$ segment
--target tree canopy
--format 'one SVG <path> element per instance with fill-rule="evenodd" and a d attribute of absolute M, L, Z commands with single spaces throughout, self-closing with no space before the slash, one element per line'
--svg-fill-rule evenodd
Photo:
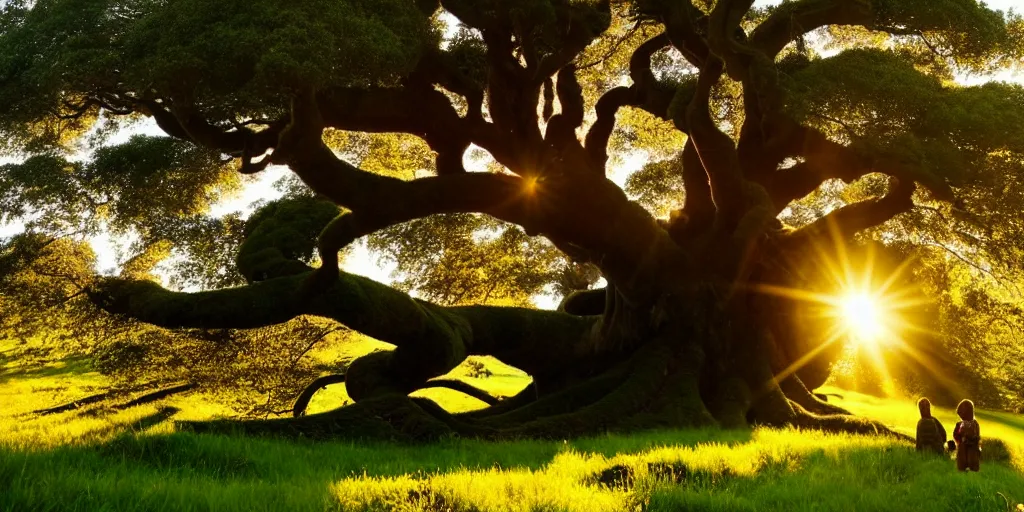
<path fill-rule="evenodd" d="M 24 222 L 25 232 L 5 241 L 0 254 L 0 302 L 9 312 L 4 329 L 40 330 L 44 307 L 122 324 L 103 352 L 114 367 L 191 368 L 207 374 L 246 352 L 222 347 L 260 347 L 279 356 L 261 369 L 291 393 L 321 368 L 294 364 L 339 324 L 396 347 L 358 358 L 346 369 L 345 382 L 354 404 L 317 417 L 246 424 L 245 428 L 322 435 L 376 434 L 432 438 L 450 431 L 492 438 L 665 425 L 745 425 L 753 422 L 876 431 L 884 427 L 852 418 L 809 393 L 827 378 L 841 352 L 802 298 L 839 293 L 856 272 L 881 290 L 912 281 L 933 300 L 928 309 L 941 333 L 900 332 L 912 352 L 940 346 L 945 367 L 969 368 L 997 384 L 990 401 L 1024 400 L 993 361 L 1001 352 L 958 319 L 1001 318 L 1006 332 L 984 331 L 1000 341 L 1019 329 L 1021 294 L 1005 283 L 1018 282 L 1024 227 L 1017 220 L 1024 196 L 1024 86 L 994 81 L 968 87 L 956 80 L 966 72 L 988 77 L 1024 63 L 1024 19 L 973 0 L 795 0 L 759 7 L 751 0 L 301 0 L 289 1 L 13 0 L 3 6 L 0 21 L 0 134 L 8 161 L 0 167 L 0 222 Z M 411 394 L 470 357 L 493 356 L 532 375 L 531 389 L 478 413 L 454 416 Z M 210 216 L 211 206 L 277 165 L 290 171 L 278 197 L 248 215 Z M 362 238 L 397 267 L 392 287 L 338 269 L 345 251 Z M 98 275 L 84 238 L 105 231 L 133 238 L 119 275 Z M 565 298 L 556 312 L 530 307 L 538 293 Z M 163 134 L 122 136 L 143 121 L 154 124 Z M 964 345 L 984 343 L 984 362 Z M 130 341 L 124 326 L 148 325 Z M 623 179 L 618 174 L 637 161 L 640 169 Z"/>

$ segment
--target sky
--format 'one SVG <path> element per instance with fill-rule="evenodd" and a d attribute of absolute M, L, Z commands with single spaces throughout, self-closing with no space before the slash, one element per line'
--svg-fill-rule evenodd
<path fill-rule="evenodd" d="M 249 179 L 249 183 L 233 196 L 215 205 L 210 215 L 219 216 L 234 212 L 241 212 L 243 217 L 248 215 L 257 201 L 270 201 L 280 196 L 280 192 L 275 189 L 272 184 L 289 172 L 286 168 L 273 166 Z M 377 255 L 369 252 L 364 243 L 357 243 L 354 251 L 342 263 L 343 269 L 348 272 L 363 275 L 382 282 L 390 282 L 394 265 Z M 99 257 L 97 267 L 100 272 L 112 273 L 126 257 L 121 250 L 131 241 L 114 239 L 106 233 L 90 239 Z M 629 175 L 642 167 L 646 160 L 646 155 L 639 153 L 624 157 L 619 165 L 609 170 L 609 178 L 621 186 Z M 166 135 L 150 120 L 120 131 L 111 137 L 110 144 L 117 144 L 136 134 Z M 975 85 L 993 80 L 1016 82 L 1024 84 L 1024 74 L 1005 71 L 993 77 L 964 75 L 958 77 L 958 81 L 964 85 Z M 1024 11 L 1024 0 L 987 0 L 986 4 L 995 9 L 1004 10 Z M 22 227 L 16 224 L 0 225 L 0 238 L 21 232 Z M 541 296 L 534 299 L 538 307 L 552 309 L 557 305 L 554 297 Z M 780 0 L 758 0 L 754 6 L 776 5 Z M 467 152 L 467 168 L 471 170 L 481 164 L 468 159 L 471 152 Z"/>

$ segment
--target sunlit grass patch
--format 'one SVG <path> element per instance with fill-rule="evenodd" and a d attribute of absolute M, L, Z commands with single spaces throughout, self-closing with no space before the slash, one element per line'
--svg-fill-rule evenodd
<path fill-rule="evenodd" d="M 625 490 L 587 485 L 586 476 L 599 469 L 604 458 L 585 457 L 578 454 L 561 453 L 544 470 L 508 469 L 494 468 L 476 471 L 464 469 L 443 473 L 382 478 L 359 477 L 341 480 L 332 485 L 332 492 L 344 509 L 429 510 L 517 510 L 619 511 L 628 509 L 629 495 Z"/>
<path fill-rule="evenodd" d="M 834 402 L 856 414 L 879 420 L 895 430 L 912 436 L 915 435 L 916 423 L 920 417 L 913 399 L 882 398 L 837 388 L 827 388 L 820 390 L 843 397 Z M 985 445 L 989 446 L 989 450 L 995 456 L 997 451 L 1004 451 L 1011 465 L 1024 474 L 1024 416 L 981 410 L 975 412 L 982 428 L 983 460 L 988 460 L 992 456 L 987 455 Z M 953 409 L 932 405 L 932 415 L 940 420 L 951 439 L 954 426 L 959 419 Z M 1001 442 L 1001 446 L 993 441 Z"/>
<path fill-rule="evenodd" d="M 828 434 L 790 429 L 719 430 L 667 430 L 549 441 L 488 442 L 456 439 L 428 445 L 299 441 L 176 432 L 172 420 L 209 418 L 231 413 L 210 397 L 180 394 L 156 403 L 118 411 L 98 405 L 41 418 L 26 412 L 104 390 L 107 382 L 85 365 L 62 366 L 61 362 L 17 374 L 0 384 L 0 498 L 0 510 L 424 510 L 428 511 L 549 510 L 797 510 L 935 510 L 1002 510 L 1000 492 L 1015 503 L 1024 501 L 1021 456 L 1024 439 L 1024 419 L 1016 415 L 979 411 L 986 449 L 981 475 L 957 474 L 951 460 L 917 454 L 911 445 L 890 438 Z M 913 401 L 879 398 L 833 389 L 832 402 L 912 435 L 919 414 Z M 491 376 L 459 376 L 497 395 L 513 394 L 530 380 L 524 374 L 494 372 Z M 470 399 L 431 389 L 432 397 L 451 409 L 479 407 Z M 324 409 L 345 398 L 343 386 L 334 386 L 317 394 Z M 1018 469 L 994 462 L 1000 442 Z M 951 431 L 955 415 L 937 406 L 933 411 Z"/>
<path fill-rule="evenodd" d="M 906 444 L 888 438 L 829 434 L 788 429 L 757 429 L 748 442 L 730 443 L 667 444 L 631 453 L 622 452 L 612 456 L 566 448 L 539 470 L 493 468 L 485 470 L 460 469 L 453 471 L 389 477 L 356 476 L 336 481 L 331 492 L 346 509 L 365 510 L 627 510 L 647 504 L 654 510 L 662 504 L 674 511 L 677 504 L 714 503 L 707 496 L 726 496 L 735 490 L 749 491 L 768 500 L 773 479 L 796 473 L 814 480 L 810 488 L 836 484 L 859 474 L 860 486 L 900 486 L 931 470 L 950 476 L 949 463 L 917 454 Z M 842 505 L 829 499 L 827 493 L 818 497 L 804 496 L 799 488 L 788 488 L 786 500 L 805 499 L 807 503 Z M 725 498 L 719 504 L 729 511 L 728 504 L 744 507 L 744 501 Z M 999 476 L 1013 478 L 1013 472 L 1005 469 Z M 773 500 L 783 511 L 783 497 Z"/>

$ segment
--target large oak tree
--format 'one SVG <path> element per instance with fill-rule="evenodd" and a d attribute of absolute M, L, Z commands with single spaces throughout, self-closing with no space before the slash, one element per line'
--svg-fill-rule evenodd
<path fill-rule="evenodd" d="M 281 324 L 304 315 L 322 316 L 396 347 L 355 359 L 344 376 L 353 404 L 320 415 L 240 424 L 244 429 L 314 435 L 434 438 L 451 433 L 487 437 L 546 436 L 659 426 L 782 424 L 861 431 L 884 428 L 849 416 L 808 391 L 822 384 L 839 350 L 823 346 L 801 304 L 764 290 L 822 290 L 822 254 L 884 224 L 891 240 L 939 239 L 1005 264 L 1019 256 L 1019 214 L 1024 164 L 1024 88 L 1001 83 L 962 88 L 952 81 L 957 72 L 989 73 L 1021 63 L 1022 21 L 971 0 L 797 0 L 755 9 L 752 0 L 317 0 L 269 1 L 40 0 L 7 2 L 0 22 L 0 125 L 8 151 L 23 158 L 0 169 L 0 202 L 5 218 L 36 215 L 36 228 L 57 233 L 106 226 L 136 232 L 151 255 L 169 240 L 186 259 L 184 275 L 209 290 L 176 292 L 140 276 L 92 277 L 82 291 L 106 311 L 165 328 L 246 329 Z M 454 415 L 409 393 L 431 385 L 471 355 L 491 355 L 532 375 L 534 383 L 522 393 L 477 412 Z M 197 217 L 242 175 L 260 174 L 273 165 L 286 166 L 313 193 L 270 204 L 245 222 Z M 339 253 L 365 235 L 395 255 L 421 297 L 339 270 Z M 607 286 L 570 295 L 556 312 L 488 304 L 497 287 L 463 279 L 472 271 L 515 276 L 506 287 L 535 292 L 556 281 L 563 290 L 587 288 L 595 279 L 586 269 L 596 267 Z M 640 148 L 654 158 L 623 190 L 608 175 L 623 153 Z M 151 118 L 166 135 L 101 145 L 110 131 L 140 118 Z M 838 208 L 809 208 L 811 198 L 842 189 Z M 86 159 L 68 157 L 83 139 L 102 146 Z M 234 252 L 235 273 L 223 270 L 227 250 Z M 470 173 L 466 163 L 491 162 Z M 675 204 L 668 220 L 654 217 Z"/>

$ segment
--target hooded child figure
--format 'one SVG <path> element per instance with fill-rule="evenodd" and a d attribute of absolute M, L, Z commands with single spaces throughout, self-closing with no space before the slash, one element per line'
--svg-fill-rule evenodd
<path fill-rule="evenodd" d="M 957 414 L 962 420 L 956 424 L 953 436 L 957 446 L 956 460 L 958 471 L 979 471 L 981 454 L 980 435 L 980 427 L 974 415 L 974 403 L 965 399 L 957 407 Z"/>
<path fill-rule="evenodd" d="M 921 398 L 918 403 L 921 417 L 917 425 L 916 434 L 916 450 L 935 453 L 940 455 L 943 454 L 947 437 L 947 432 L 939 420 L 931 415 L 930 402 L 927 398 Z"/>

